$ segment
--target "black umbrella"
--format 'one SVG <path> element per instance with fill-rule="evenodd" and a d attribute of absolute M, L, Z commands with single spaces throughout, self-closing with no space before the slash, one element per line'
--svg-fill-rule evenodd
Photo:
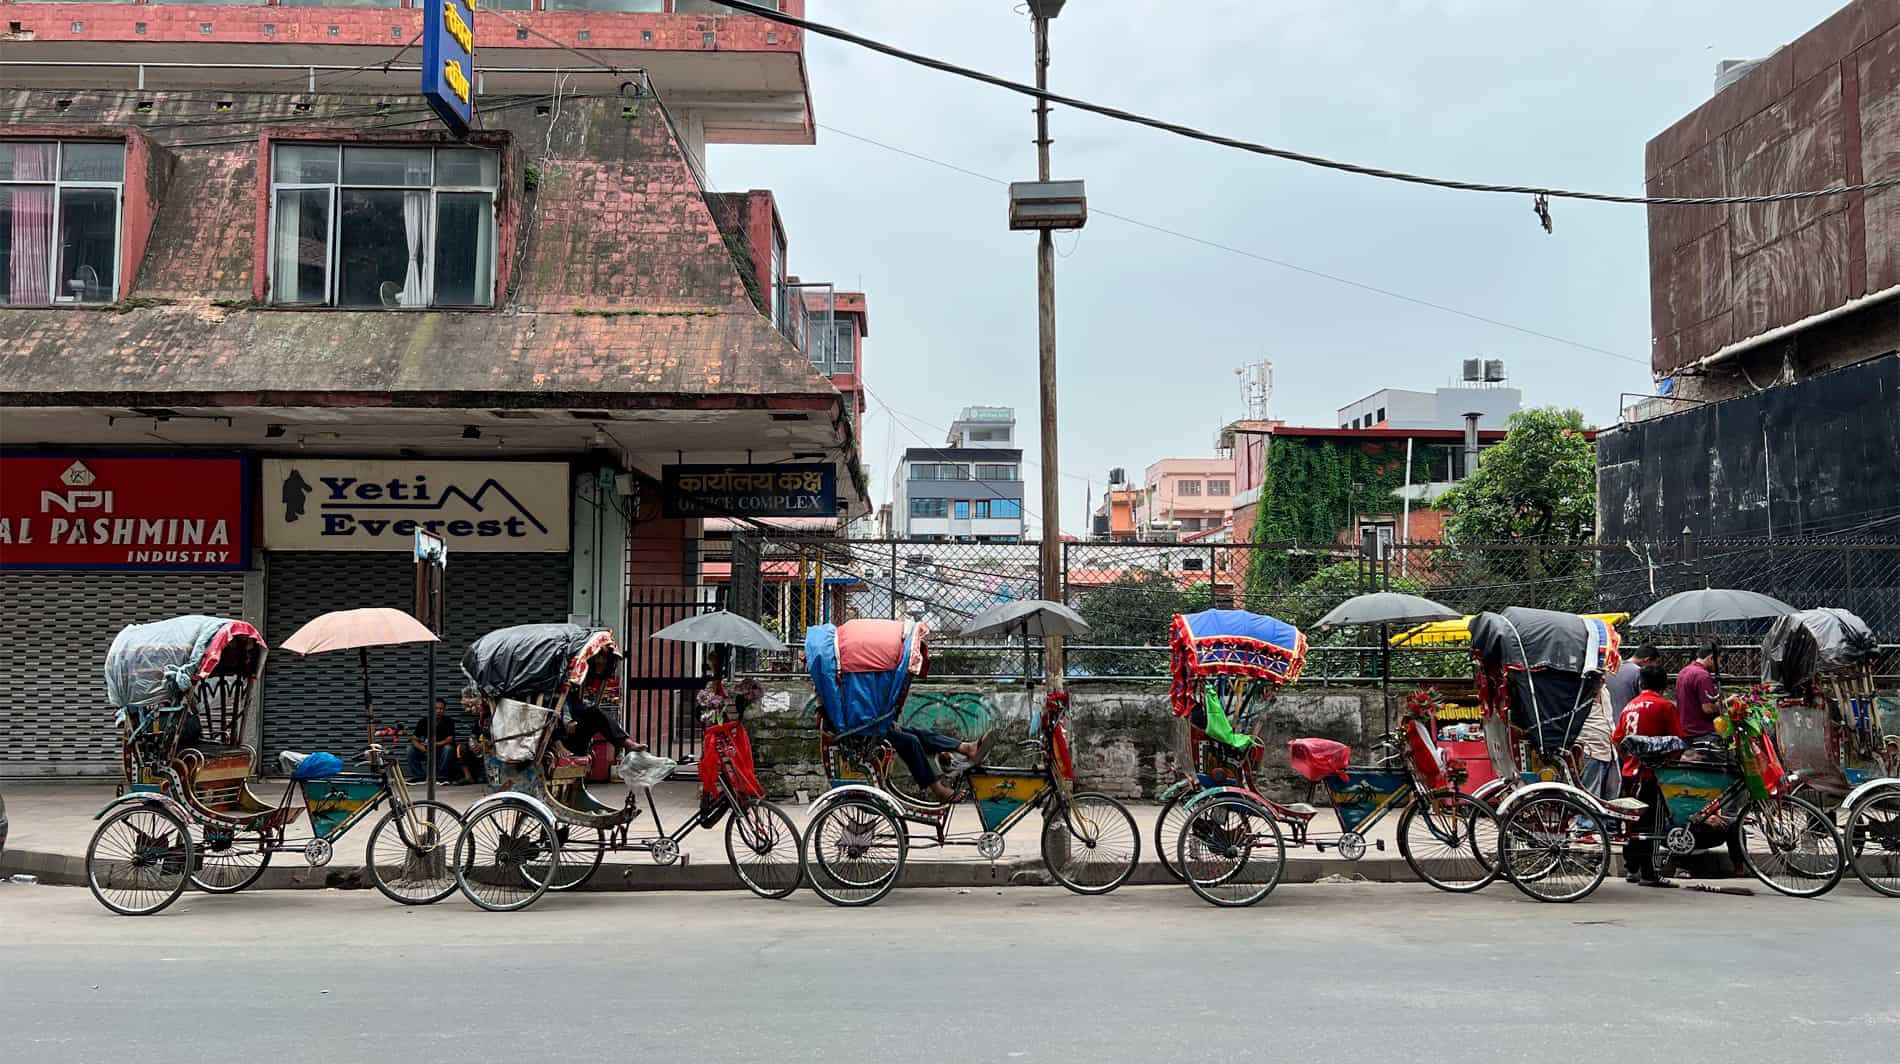
<path fill-rule="evenodd" d="M 1465 614 L 1439 603 L 1419 596 L 1395 592 L 1375 592 L 1351 597 L 1327 613 L 1315 626 L 1322 631 L 1333 628 L 1378 625 L 1380 630 L 1381 689 L 1385 712 L 1385 731 L 1390 733 L 1392 717 L 1389 689 L 1390 681 L 1390 652 L 1389 629 L 1393 624 L 1406 626 L 1443 620 L 1461 619 Z"/>
<path fill-rule="evenodd" d="M 652 634 L 649 638 L 681 642 L 722 645 L 771 651 L 786 651 L 788 646 L 762 626 L 741 616 L 723 610 L 694 616 L 672 624 Z"/>
<path fill-rule="evenodd" d="M 1029 641 L 1033 638 L 1057 638 L 1088 635 L 1093 630 L 1077 612 L 1062 604 L 1045 600 L 1016 600 L 994 606 L 970 618 L 957 633 L 962 637 L 977 637 L 1001 634 L 1018 634 L 1024 641 L 1024 684 L 1030 683 L 1031 655 Z"/>
<path fill-rule="evenodd" d="M 1682 592 L 1664 598 L 1641 612 L 1629 622 L 1632 628 L 1697 627 L 1702 625 L 1773 618 L 1797 612 L 1794 607 L 1765 594 L 1737 589 L 1702 589 Z"/>

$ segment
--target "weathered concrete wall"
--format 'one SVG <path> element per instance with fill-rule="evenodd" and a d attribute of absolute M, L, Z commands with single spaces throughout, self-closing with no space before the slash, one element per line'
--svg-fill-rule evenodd
<path fill-rule="evenodd" d="M 1071 719 L 1079 787 L 1125 798 L 1148 798 L 1172 781 L 1183 762 L 1186 725 L 1170 713 L 1167 688 L 1159 685 L 1087 685 L 1071 691 Z M 1268 794 L 1289 801 L 1306 797 L 1306 781 L 1289 770 L 1285 743 L 1294 737 L 1317 736 L 1346 742 L 1361 750 L 1382 730 L 1382 709 L 1378 691 L 1336 688 L 1284 691 L 1267 711 L 1265 781 Z M 816 706 L 809 683 L 770 682 L 764 706 L 749 722 L 760 778 L 775 797 L 823 790 L 827 784 L 817 757 Z M 999 764 L 1027 764 L 1027 753 L 1018 746 L 1027 737 L 1030 711 L 1022 692 L 982 686 L 918 685 L 903 710 L 906 722 L 947 734 L 973 736 L 992 726 L 1003 733 L 990 760 Z"/>

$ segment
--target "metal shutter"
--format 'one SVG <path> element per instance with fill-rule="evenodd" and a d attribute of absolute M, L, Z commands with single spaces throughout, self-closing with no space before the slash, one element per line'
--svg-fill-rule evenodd
<path fill-rule="evenodd" d="M 103 686 L 103 664 L 110 643 L 123 626 L 188 614 L 242 617 L 244 573 L 147 573 L 100 571 L 9 571 L 0 576 L 0 685 L 7 693 L 0 707 L 0 775 L 118 775 L 121 770 L 119 742 Z"/>
<path fill-rule="evenodd" d="M 568 554 L 466 554 L 452 555 L 445 577 L 444 635 L 437 647 L 437 695 L 446 698 L 464 735 L 470 722 L 459 711 L 460 658 L 470 641 L 492 630 L 516 624 L 565 621 L 570 605 L 571 560 Z M 326 750 L 347 758 L 363 751 L 367 742 L 356 654 L 336 653 L 308 657 L 272 650 L 264 682 L 263 769 L 275 772 L 278 750 Z M 413 607 L 414 563 L 410 554 L 393 552 L 271 552 L 267 573 L 266 638 L 275 646 L 315 616 L 333 610 L 378 606 L 409 610 Z M 427 710 L 426 649 L 420 646 L 370 650 L 370 684 L 379 722 L 408 731 Z"/>

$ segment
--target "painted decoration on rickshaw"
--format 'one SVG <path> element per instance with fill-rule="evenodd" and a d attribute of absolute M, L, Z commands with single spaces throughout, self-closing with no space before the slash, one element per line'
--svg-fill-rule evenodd
<path fill-rule="evenodd" d="M 1336 775 L 1325 778 L 1328 794 L 1344 831 L 1355 831 L 1405 791 L 1410 782 L 1407 773 L 1401 770 L 1351 767 L 1345 770 L 1343 784 Z"/>
<path fill-rule="evenodd" d="M 386 792 L 381 776 L 361 776 L 302 781 L 303 797 L 314 834 L 320 838 L 329 838 L 332 832 L 361 813 L 366 807 L 379 801 Z"/>
<path fill-rule="evenodd" d="M 1655 774 L 1673 823 L 1688 824 L 1711 803 L 1720 799 L 1735 778 L 1732 772 L 1720 766 L 1663 766 L 1655 769 Z"/>
<path fill-rule="evenodd" d="M 977 807 L 984 831 L 998 831 L 1025 806 L 1039 799 L 1048 788 L 1048 781 L 1041 773 L 1030 771 L 977 770 L 970 773 L 968 777 L 974 803 Z"/>
<path fill-rule="evenodd" d="M 1244 676 L 1285 684 L 1297 681 L 1308 651 L 1307 638 L 1295 626 L 1275 618 L 1239 610 L 1210 610 L 1173 617 L 1171 639 L 1172 708 L 1176 717 L 1189 718 L 1200 700 L 1196 682 L 1207 676 Z"/>

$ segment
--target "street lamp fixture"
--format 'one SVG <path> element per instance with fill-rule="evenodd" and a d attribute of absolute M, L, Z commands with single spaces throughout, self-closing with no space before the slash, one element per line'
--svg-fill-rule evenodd
<path fill-rule="evenodd" d="M 1084 182 L 1080 180 L 1012 182 L 1010 186 L 1009 225 L 1010 230 L 1078 230 L 1084 227 L 1087 216 Z"/>
<path fill-rule="evenodd" d="M 1067 0 L 1028 0 L 1028 6 L 1033 17 L 1040 19 L 1052 19 L 1058 16 Z"/>

